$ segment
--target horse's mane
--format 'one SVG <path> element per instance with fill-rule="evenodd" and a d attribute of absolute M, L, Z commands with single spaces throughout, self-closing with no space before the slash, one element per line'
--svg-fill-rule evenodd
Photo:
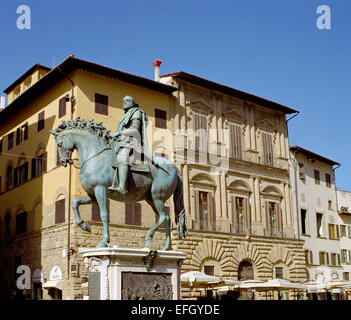
<path fill-rule="evenodd" d="M 57 128 L 53 130 L 56 134 L 58 134 L 63 131 L 69 129 L 78 129 L 86 131 L 93 134 L 98 137 L 102 138 L 103 140 L 106 144 L 110 142 L 112 138 L 113 137 L 109 134 L 110 130 L 107 130 L 102 124 L 102 122 L 98 123 L 93 120 L 80 119 L 80 117 L 75 118 L 77 119 L 72 120 L 62 121 Z"/>

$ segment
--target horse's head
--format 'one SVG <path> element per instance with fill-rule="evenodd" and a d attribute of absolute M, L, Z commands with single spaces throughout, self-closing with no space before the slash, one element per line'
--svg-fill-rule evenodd
<path fill-rule="evenodd" d="M 56 142 L 59 155 L 60 162 L 65 168 L 67 165 L 67 163 L 72 164 L 73 162 L 72 157 L 72 153 L 74 149 L 74 144 L 70 136 L 64 132 L 65 131 L 59 133 L 51 130 L 50 132 L 53 134 Z"/>

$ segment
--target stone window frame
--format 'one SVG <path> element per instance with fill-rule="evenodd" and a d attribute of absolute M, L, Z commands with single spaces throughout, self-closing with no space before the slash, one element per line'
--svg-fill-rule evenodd
<path fill-rule="evenodd" d="M 189 127 L 193 130 L 193 134 L 188 138 L 188 142 L 187 144 L 189 149 L 193 150 L 196 152 L 201 152 L 196 149 L 196 136 L 197 138 L 196 132 L 195 115 L 205 116 L 206 120 L 206 148 L 205 153 L 208 153 L 209 149 L 209 131 L 212 125 L 213 112 L 213 108 L 207 102 L 202 99 L 198 99 L 190 101 L 186 104 L 188 110 L 187 111 L 187 115 L 191 121 Z"/>
<path fill-rule="evenodd" d="M 274 167 L 276 163 L 276 159 L 278 155 L 279 157 L 277 150 L 276 151 L 278 137 L 277 136 L 279 132 L 278 131 L 275 125 L 270 122 L 269 120 L 265 119 L 264 119 L 256 123 L 256 136 L 259 155 L 259 163 L 266 166 Z M 265 156 L 264 151 L 264 134 L 268 134 L 271 135 L 272 139 L 272 164 L 266 164 Z"/>
<path fill-rule="evenodd" d="M 240 180 L 235 180 L 227 187 L 228 197 L 231 203 L 230 210 L 230 215 L 232 223 L 231 230 L 232 234 L 241 234 L 250 235 L 252 232 L 252 223 L 251 218 L 252 220 L 250 200 L 251 198 L 252 192 L 249 186 L 244 181 Z M 237 228 L 238 222 L 237 224 L 236 205 L 236 198 L 238 197 L 244 198 L 245 206 L 245 229 L 241 232 Z"/>
<path fill-rule="evenodd" d="M 279 189 L 275 187 L 271 186 L 267 186 L 261 193 L 261 202 L 262 200 L 264 205 L 265 227 L 265 236 L 283 238 L 284 233 L 283 232 L 284 227 L 283 222 L 283 214 L 281 206 L 284 199 Z M 272 233 L 270 220 L 269 207 L 269 203 L 275 203 L 277 206 L 277 232 Z"/>

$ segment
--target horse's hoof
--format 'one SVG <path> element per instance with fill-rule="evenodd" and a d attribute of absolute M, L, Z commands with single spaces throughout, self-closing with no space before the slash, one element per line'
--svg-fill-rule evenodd
<path fill-rule="evenodd" d="M 80 221 L 82 222 L 76 224 L 83 230 L 89 232 L 91 232 L 91 228 L 89 224 L 84 221 Z"/>
<path fill-rule="evenodd" d="M 89 232 L 91 232 L 91 228 L 89 224 L 85 222 L 84 222 L 80 225 L 82 229 L 83 230 Z"/>

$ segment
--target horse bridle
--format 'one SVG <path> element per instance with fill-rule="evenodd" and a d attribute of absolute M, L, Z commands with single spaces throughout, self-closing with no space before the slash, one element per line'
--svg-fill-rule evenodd
<path fill-rule="evenodd" d="M 100 154 L 104 151 L 112 148 L 108 146 L 110 146 L 111 142 L 112 143 L 114 139 L 112 139 L 108 144 L 107 146 L 106 146 L 101 150 L 95 154 L 84 161 L 83 162 L 81 166 L 77 167 L 73 164 L 75 168 L 80 169 L 82 174 L 82 172 L 83 168 L 86 163 L 93 158 Z M 74 160 L 80 160 L 75 158 L 76 159 L 71 159 Z"/>

